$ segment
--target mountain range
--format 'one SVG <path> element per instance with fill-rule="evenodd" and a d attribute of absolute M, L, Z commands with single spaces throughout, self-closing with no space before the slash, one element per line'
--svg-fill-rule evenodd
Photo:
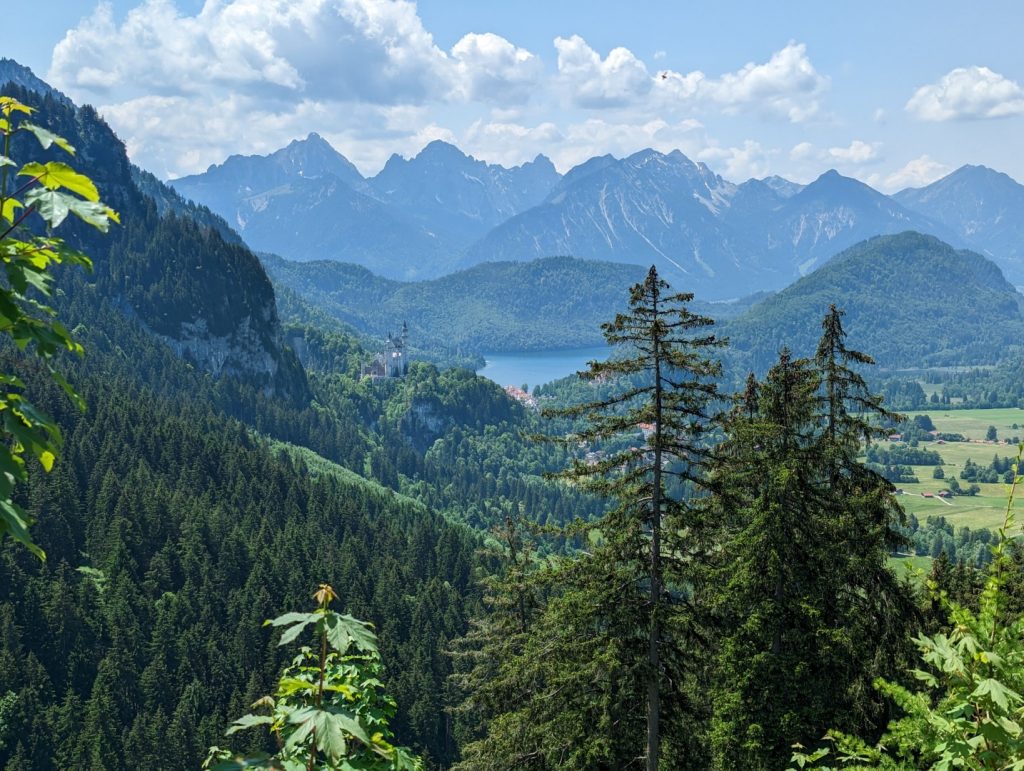
<path fill-rule="evenodd" d="M 268 156 L 234 156 L 206 172 L 170 182 L 183 195 L 208 206 L 233 225 L 252 248 L 297 260 L 328 259 L 359 264 L 386 278 L 400 280 L 430 279 L 490 261 L 520 261 L 557 255 L 644 265 L 656 264 L 672 282 L 709 300 L 735 298 L 757 290 L 782 288 L 842 250 L 872 236 L 912 230 L 932 234 L 953 245 L 972 248 L 992 258 L 1015 284 L 1024 283 L 1024 249 L 1020 238 L 1024 220 L 1024 188 L 1006 175 L 983 167 L 965 167 L 928 186 L 887 196 L 832 169 L 805 186 L 776 176 L 734 184 L 676 150 L 667 154 L 648 149 L 618 160 L 609 155 L 592 158 L 560 176 L 546 156 L 510 169 L 471 158 L 449 143 L 434 141 L 409 160 L 394 155 L 377 175 L 366 179 L 321 137 L 313 133 Z"/>

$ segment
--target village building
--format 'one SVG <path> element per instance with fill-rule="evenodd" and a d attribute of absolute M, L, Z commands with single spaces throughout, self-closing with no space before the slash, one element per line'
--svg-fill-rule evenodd
<path fill-rule="evenodd" d="M 536 397 L 521 388 L 511 385 L 505 387 L 505 392 L 512 398 L 524 405 L 532 409 L 536 409 L 538 405 Z"/>

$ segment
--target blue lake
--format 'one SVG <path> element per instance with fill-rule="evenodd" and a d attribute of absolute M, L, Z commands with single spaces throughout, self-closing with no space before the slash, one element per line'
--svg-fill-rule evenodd
<path fill-rule="evenodd" d="M 587 362 L 595 359 L 602 360 L 607 358 L 610 348 L 603 346 L 595 347 L 541 351 L 494 353 L 484 353 L 486 365 L 477 373 L 503 386 L 511 385 L 520 386 L 525 382 L 531 388 L 569 375 L 586 368 Z"/>

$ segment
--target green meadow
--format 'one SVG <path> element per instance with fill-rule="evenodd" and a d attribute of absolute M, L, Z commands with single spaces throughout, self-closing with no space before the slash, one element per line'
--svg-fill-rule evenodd
<path fill-rule="evenodd" d="M 979 484 L 981 491 L 977 496 L 959 496 L 948 499 L 922 497 L 924 493 L 936 494 L 947 487 L 946 480 L 959 475 L 968 459 L 982 466 L 988 466 L 994 455 L 1016 457 L 1017 445 L 1004 443 L 1004 439 L 1016 436 L 1024 437 L 1024 409 L 1014 408 L 996 409 L 944 410 L 940 407 L 908 413 L 909 418 L 919 414 L 928 414 L 939 432 L 963 434 L 969 442 L 925 442 L 921 446 L 938 452 L 942 458 L 945 479 L 933 479 L 934 466 L 911 466 L 919 483 L 901 483 L 896 486 L 906 493 L 898 497 L 905 510 L 921 519 L 930 516 L 943 516 L 956 527 L 985 528 L 995 529 L 1002 524 L 1006 506 L 1008 487 L 1003 483 Z M 1018 497 L 1014 510 L 1024 521 L 1024 493 Z M 998 440 L 994 442 L 984 439 L 990 425 L 996 427 Z M 964 488 L 970 483 L 959 480 Z"/>

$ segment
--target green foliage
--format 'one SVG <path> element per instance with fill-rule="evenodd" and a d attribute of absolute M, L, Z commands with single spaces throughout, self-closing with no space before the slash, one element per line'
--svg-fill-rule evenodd
<path fill-rule="evenodd" d="M 817 763 L 836 756 L 840 768 L 926 768 L 944 771 L 951 769 L 1024 769 L 1024 617 L 1008 608 L 1007 584 L 1018 565 L 1011 555 L 1015 528 L 1013 501 L 1017 485 L 1024 481 L 1020 473 L 1024 445 L 1020 445 L 1013 483 L 1010 487 L 1005 517 L 993 553 L 993 560 L 975 612 L 939 594 L 938 598 L 949 611 L 950 626 L 947 631 L 915 638 L 923 666 L 911 673 L 925 688 L 916 692 L 888 680 L 879 680 L 875 686 L 904 712 L 904 716 L 891 722 L 881 742 L 873 747 L 855 737 L 838 732 L 829 733 L 834 746 L 809 754 L 797 751 L 792 760 L 800 767 L 828 768 Z M 940 587 L 932 580 L 929 589 L 937 593 Z"/>
<path fill-rule="evenodd" d="M 82 354 L 82 348 L 56 318 L 56 312 L 37 297 L 48 300 L 53 294 L 53 271 L 55 265 L 66 264 L 92 268 L 89 258 L 51 235 L 39 235 L 32 230 L 34 215 L 41 219 L 47 234 L 72 215 L 103 232 L 119 216 L 101 201 L 94 182 L 61 161 L 28 161 L 20 165 L 13 157 L 19 135 L 33 135 L 43 151 L 54 145 L 72 156 L 76 150 L 63 138 L 29 120 L 35 110 L 12 97 L 0 96 L 0 253 L 6 281 L 0 289 L 0 330 L 22 351 L 29 349 L 46 363 L 52 377 L 72 399 L 84 406 L 71 386 L 49 361 L 61 350 Z M 15 483 L 27 481 L 25 454 L 35 457 L 46 472 L 50 471 L 63 442 L 58 425 L 25 398 L 23 381 L 15 375 L 0 372 L 0 429 L 7 440 L 0 444 L 0 537 L 7 535 L 21 542 L 42 560 L 46 556 L 28 532 L 33 519 L 13 499 Z"/>
<path fill-rule="evenodd" d="M 521 736 L 502 736 L 499 731 L 487 731 L 491 723 L 515 712 L 522 706 L 522 694 L 530 688 L 531 671 L 522 665 L 522 658 L 530 641 L 530 631 L 543 607 L 549 588 L 545 579 L 551 572 L 545 570 L 536 553 L 535 536 L 526 531 L 522 523 L 510 516 L 493 528 L 484 555 L 497 569 L 482 580 L 484 589 L 483 604 L 486 614 L 472 620 L 466 635 L 454 641 L 449 652 L 454 661 L 455 671 L 450 679 L 454 692 L 453 714 L 461 741 L 462 759 L 454 768 L 464 771 L 505 768 L 515 758 L 523 758 L 530 751 L 521 744 Z"/>
<path fill-rule="evenodd" d="M 266 622 L 268 626 L 284 628 L 278 645 L 290 644 L 309 626 L 318 644 L 316 651 L 305 646 L 280 677 L 275 695 L 261 698 L 253 706 L 268 707 L 269 714 L 248 714 L 236 720 L 228 730 L 227 735 L 265 725 L 279 744 L 279 750 L 272 756 L 245 758 L 213 746 L 206 766 L 218 771 L 252 768 L 280 768 L 286 771 L 349 769 L 415 771 L 424 767 L 407 749 L 394 746 L 389 723 L 396 709 L 395 701 L 382 693 L 380 658 L 376 638 L 367 623 L 328 609 L 336 595 L 329 585 L 321 585 L 315 596 L 319 607 L 312 613 L 289 613 Z"/>

